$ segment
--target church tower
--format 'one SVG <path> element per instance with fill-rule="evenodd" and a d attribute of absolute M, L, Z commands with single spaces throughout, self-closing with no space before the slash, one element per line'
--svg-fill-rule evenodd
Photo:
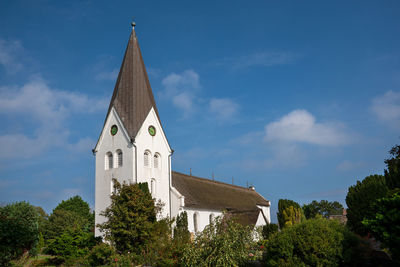
<path fill-rule="evenodd" d="M 95 221 L 96 225 L 105 221 L 104 217 L 99 215 L 111 203 L 110 196 L 113 192 L 113 177 L 120 182 L 133 183 L 147 182 L 152 195 L 156 200 L 160 200 L 164 203 L 163 216 L 170 216 L 171 155 L 172 151 L 163 130 L 156 104 L 142 57 L 134 27 L 132 22 L 132 30 L 125 53 L 110 103 L 104 125 L 95 148 L 93 152 L 95 156 Z M 95 232 L 96 236 L 102 235 L 96 226 Z"/>

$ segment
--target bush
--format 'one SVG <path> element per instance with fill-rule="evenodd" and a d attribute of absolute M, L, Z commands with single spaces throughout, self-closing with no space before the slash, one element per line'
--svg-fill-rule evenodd
<path fill-rule="evenodd" d="M 316 218 L 304 222 L 284 229 L 272 237 L 268 243 L 266 252 L 264 256 L 264 263 L 268 266 L 336 266 L 344 262 L 348 262 L 354 257 L 352 247 L 357 247 L 358 239 L 348 230 L 337 222 L 320 218 Z"/>
<path fill-rule="evenodd" d="M 367 218 L 362 222 L 385 247 L 389 248 L 391 254 L 393 259 L 399 263 L 400 263 L 400 193 L 395 193 L 391 196 L 387 197 L 377 200 L 373 206 L 373 210 L 375 214 L 372 218 Z"/>
<path fill-rule="evenodd" d="M 39 234 L 38 229 L 38 214 L 35 207 L 26 202 L 19 202 L 12 204 L 10 204 L 4 207 L 0 207 L 0 265 L 5 266 L 9 265 L 10 261 L 19 257 L 26 251 L 32 251 L 35 247 L 38 241 Z"/>
<path fill-rule="evenodd" d="M 46 252 L 52 255 L 57 256 L 57 258 L 63 261 L 70 259 L 75 259 L 79 257 L 82 257 L 89 253 L 91 248 L 96 245 L 96 239 L 92 233 L 88 233 L 80 229 L 76 230 L 68 229 L 65 231 L 55 239 L 51 240 L 46 250 Z"/>
<path fill-rule="evenodd" d="M 277 233 L 279 229 L 277 224 L 272 224 L 268 223 L 262 227 L 262 235 L 263 239 L 269 239 L 273 234 Z"/>
<path fill-rule="evenodd" d="M 101 243 L 93 247 L 89 254 L 87 255 L 86 260 L 87 265 L 91 266 L 110 265 L 111 265 L 117 256 L 114 248 L 111 246 L 105 243 Z"/>
<path fill-rule="evenodd" d="M 214 224 L 209 225 L 200 233 L 196 237 L 193 244 L 188 244 L 183 251 L 183 255 L 180 261 L 182 266 L 242 266 L 249 262 L 249 252 L 255 245 L 253 239 L 253 234 L 252 229 L 248 226 L 243 226 L 231 220 L 227 221 L 217 217 Z"/>

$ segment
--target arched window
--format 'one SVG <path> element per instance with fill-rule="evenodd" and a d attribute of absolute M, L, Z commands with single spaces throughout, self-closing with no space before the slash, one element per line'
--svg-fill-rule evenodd
<path fill-rule="evenodd" d="M 151 178 L 150 191 L 151 194 L 154 198 L 156 191 L 156 182 L 154 178 L 152 180 Z"/>
<path fill-rule="evenodd" d="M 197 212 L 193 214 L 193 218 L 194 228 L 195 233 L 199 232 L 198 231 L 198 216 L 199 216 Z"/>
<path fill-rule="evenodd" d="M 214 221 L 214 214 L 210 214 L 209 217 L 209 222 L 211 225 Z"/>
<path fill-rule="evenodd" d="M 122 150 L 118 149 L 116 152 L 117 156 L 117 162 L 116 166 L 118 167 L 122 167 L 123 163 L 123 155 Z"/>
<path fill-rule="evenodd" d="M 144 166 L 146 167 L 150 167 L 150 159 L 151 155 L 150 151 L 146 150 L 144 153 Z"/>
<path fill-rule="evenodd" d="M 158 169 L 159 167 L 160 169 L 160 161 L 161 159 L 160 154 L 156 153 L 154 156 L 154 162 L 153 164 L 154 168 Z"/>
<path fill-rule="evenodd" d="M 115 183 L 114 185 L 114 180 L 112 179 L 110 184 L 111 188 L 110 192 L 111 190 L 111 194 L 116 194 L 116 188 L 114 187 Z"/>
<path fill-rule="evenodd" d="M 113 168 L 113 156 L 111 152 L 107 152 L 105 158 L 105 169 L 108 170 Z"/>

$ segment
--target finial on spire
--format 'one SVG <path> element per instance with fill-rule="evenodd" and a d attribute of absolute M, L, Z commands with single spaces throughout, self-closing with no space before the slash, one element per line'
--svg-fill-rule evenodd
<path fill-rule="evenodd" d="M 132 22 L 131 23 L 132 29 L 133 31 L 136 25 L 135 19 L 136 18 L 132 17 Z"/>

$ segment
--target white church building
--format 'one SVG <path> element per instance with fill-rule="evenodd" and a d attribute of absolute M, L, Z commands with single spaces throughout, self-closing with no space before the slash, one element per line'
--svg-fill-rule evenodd
<path fill-rule="evenodd" d="M 134 27 L 128 43 L 103 127 L 96 146 L 93 150 L 95 157 L 95 224 L 103 223 L 107 219 L 99 214 L 111 204 L 110 196 L 113 191 L 113 177 L 121 183 L 138 183 L 147 182 L 152 195 L 156 200 L 160 200 L 164 203 L 163 216 L 175 217 L 183 211 L 187 211 L 189 231 L 193 233 L 200 231 L 215 217 L 220 216 L 224 212 L 231 213 L 241 224 L 260 226 L 270 222 L 270 202 L 251 188 L 242 187 L 172 171 L 173 152 L 164 131 L 143 60 Z M 95 232 L 96 236 L 102 235 L 96 226 Z"/>

